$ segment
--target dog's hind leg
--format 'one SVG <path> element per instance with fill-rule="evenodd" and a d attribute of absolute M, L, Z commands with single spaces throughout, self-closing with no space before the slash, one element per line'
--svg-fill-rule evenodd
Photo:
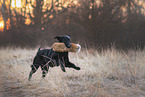
<path fill-rule="evenodd" d="M 31 66 L 31 70 L 29 75 L 29 79 L 28 80 L 30 81 L 33 73 L 34 73 L 38 70 L 39 66 L 40 65 L 34 64 L 32 65 Z"/>
<path fill-rule="evenodd" d="M 49 68 L 49 63 L 48 63 L 44 65 L 41 65 L 42 74 L 42 78 L 44 78 L 48 72 Z"/>

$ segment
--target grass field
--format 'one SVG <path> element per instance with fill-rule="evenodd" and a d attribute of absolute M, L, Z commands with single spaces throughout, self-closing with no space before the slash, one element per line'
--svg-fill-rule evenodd
<path fill-rule="evenodd" d="M 37 51 L 37 49 L 31 49 L 9 48 L 1 48 L 0 51 L 0 97 L 145 97 L 145 49 L 141 51 L 142 50 L 130 50 L 126 52 L 117 50 L 113 48 L 106 50 L 99 51 L 92 49 L 85 49 L 78 53 L 69 53 L 70 61 L 74 63 L 82 69 L 79 72 L 73 69 L 67 68 L 65 73 L 61 71 L 61 68 L 59 67 L 50 68 L 48 73 L 45 79 L 41 79 L 41 68 L 33 75 L 31 82 L 28 81 L 28 77 L 30 70 L 30 66 Z"/>

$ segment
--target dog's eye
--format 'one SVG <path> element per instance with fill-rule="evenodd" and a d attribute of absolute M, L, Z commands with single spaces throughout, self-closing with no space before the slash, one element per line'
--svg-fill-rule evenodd
<path fill-rule="evenodd" d="M 68 41 L 70 39 L 65 38 L 65 41 Z"/>
<path fill-rule="evenodd" d="M 67 40 L 70 41 L 70 39 Z"/>

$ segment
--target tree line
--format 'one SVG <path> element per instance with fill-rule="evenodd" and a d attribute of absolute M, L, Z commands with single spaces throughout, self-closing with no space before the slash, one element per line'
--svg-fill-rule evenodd
<path fill-rule="evenodd" d="M 50 45 L 54 42 L 53 37 L 60 35 L 70 35 L 73 42 L 77 42 L 85 46 L 101 47 L 105 47 L 109 46 L 113 44 L 120 48 L 135 47 L 139 46 L 144 47 L 145 43 L 145 26 L 144 28 L 145 22 L 145 12 L 144 5 L 145 7 L 144 1 L 138 0 L 46 0 L 48 1 L 42 0 L 23 0 L 23 6 L 19 8 L 12 8 L 12 0 L 4 0 L 1 4 L 1 12 L 0 12 L 4 22 L 4 27 L 3 32 L 0 32 L 0 46 L 5 46 L 10 45 L 21 46 L 25 47 L 28 46 L 34 47 L 38 45 Z"/>

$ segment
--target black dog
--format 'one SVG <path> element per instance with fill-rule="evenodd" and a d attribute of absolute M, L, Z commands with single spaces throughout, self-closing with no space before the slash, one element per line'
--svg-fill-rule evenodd
<path fill-rule="evenodd" d="M 54 49 L 48 49 L 40 50 L 40 47 L 33 61 L 33 64 L 31 66 L 31 70 L 29 75 L 29 79 L 28 79 L 30 82 L 33 73 L 35 73 L 39 67 L 40 66 L 41 66 L 42 74 L 42 78 L 44 78 L 46 74 L 47 72 L 48 74 L 49 67 L 59 66 L 59 64 L 63 72 L 65 72 L 65 67 L 73 68 L 77 70 L 80 70 L 80 67 L 75 66 L 73 63 L 69 62 L 68 52 L 57 52 L 52 50 Z M 62 37 L 58 36 L 53 39 L 57 39 L 59 42 L 64 43 L 67 48 L 70 48 L 71 47 L 70 40 L 70 36 L 64 36 Z"/>

